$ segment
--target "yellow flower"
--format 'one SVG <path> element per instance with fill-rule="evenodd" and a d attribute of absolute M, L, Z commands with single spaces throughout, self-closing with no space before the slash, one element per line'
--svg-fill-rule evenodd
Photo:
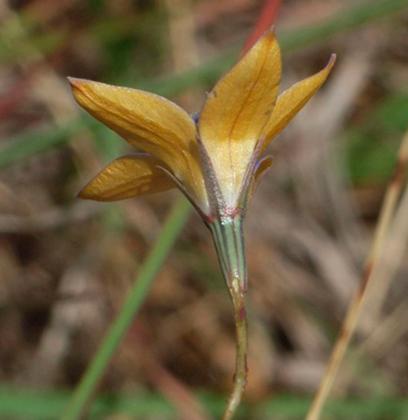
<path fill-rule="evenodd" d="M 278 96 L 281 73 L 281 60 L 279 46 L 273 33 L 269 30 L 230 71 L 220 80 L 209 94 L 198 117 L 192 117 L 177 105 L 157 95 L 139 90 L 114 86 L 86 80 L 70 78 L 75 99 L 88 112 L 116 132 L 142 153 L 121 157 L 113 161 L 94 178 L 80 193 L 80 197 L 104 201 L 112 201 L 165 190 L 178 186 L 184 193 L 202 216 L 212 235 L 221 267 L 233 303 L 237 338 L 236 364 L 233 387 L 223 419 L 231 419 L 239 403 L 246 384 L 247 370 L 247 334 L 245 300 L 247 288 L 247 274 L 242 223 L 248 198 L 256 182 L 271 164 L 271 157 L 263 156 L 268 145 L 279 134 L 326 80 L 335 61 L 334 54 L 323 70 L 289 88 Z"/>
<path fill-rule="evenodd" d="M 92 115 L 116 132 L 143 153 L 121 157 L 115 160 L 99 173 L 80 193 L 81 198 L 105 201 L 117 200 L 168 189 L 177 186 L 182 190 L 207 221 L 220 217 L 234 214 L 244 208 L 253 184 L 271 164 L 270 157 L 261 158 L 265 149 L 322 85 L 326 79 L 335 61 L 334 54 L 324 69 L 312 76 L 297 83 L 278 96 L 278 92 L 281 75 L 281 61 L 279 45 L 273 33 L 269 30 L 236 65 L 220 80 L 209 94 L 197 119 L 193 118 L 176 104 L 160 96 L 140 90 L 114 86 L 81 79 L 70 78 L 74 96 L 78 103 Z"/>

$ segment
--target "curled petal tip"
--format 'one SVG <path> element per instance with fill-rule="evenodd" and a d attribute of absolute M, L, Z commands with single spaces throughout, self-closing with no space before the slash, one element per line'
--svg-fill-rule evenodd
<path fill-rule="evenodd" d="M 267 30 L 266 29 L 265 33 L 268 33 L 274 36 L 275 36 L 276 30 L 276 26 L 275 24 L 271 24 Z"/>
<path fill-rule="evenodd" d="M 320 74 L 324 75 L 324 82 L 326 79 L 329 75 L 337 59 L 337 55 L 334 53 L 332 53 L 326 65 L 320 72 Z"/>
<path fill-rule="evenodd" d="M 263 35 L 260 39 L 264 37 L 267 38 L 271 38 L 269 39 L 274 40 L 276 37 L 276 29 L 275 25 L 271 25 L 264 33 Z"/>
<path fill-rule="evenodd" d="M 261 42 L 266 40 L 274 42 L 276 39 L 276 32 L 275 30 L 276 28 L 274 24 L 269 27 L 262 33 L 261 34 L 258 39 L 254 41 L 253 45 L 249 48 L 248 49 L 245 54 L 247 54 L 251 48 L 253 48 L 255 44 L 261 43 Z"/>
<path fill-rule="evenodd" d="M 330 57 L 329 61 L 327 65 L 327 67 L 332 68 L 335 63 L 337 58 L 337 54 L 336 53 L 332 53 Z"/>
<path fill-rule="evenodd" d="M 67 77 L 68 81 L 70 84 L 72 88 L 79 88 L 84 85 L 90 82 L 89 80 L 81 78 L 71 77 Z"/>
<path fill-rule="evenodd" d="M 76 86 L 79 82 L 80 84 L 81 79 L 73 77 L 68 76 L 67 78 L 68 82 L 72 85 L 70 86 Z"/>
<path fill-rule="evenodd" d="M 82 199 L 90 199 L 90 197 L 88 197 L 88 195 L 84 192 L 85 188 L 86 187 L 82 188 L 77 194 L 76 197 Z"/>

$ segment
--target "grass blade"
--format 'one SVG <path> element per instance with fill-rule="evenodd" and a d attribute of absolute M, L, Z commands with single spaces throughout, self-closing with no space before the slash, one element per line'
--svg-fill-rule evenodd
<path fill-rule="evenodd" d="M 63 420 L 72 420 L 80 418 L 84 408 L 103 375 L 107 367 L 112 356 L 141 306 L 148 292 L 153 281 L 164 262 L 168 254 L 186 221 L 190 212 L 190 204 L 183 198 L 176 201 L 167 218 L 162 230 L 151 251 L 140 270 L 136 279 L 133 287 L 129 292 L 128 296 L 120 311 L 112 325 L 108 331 L 99 349 L 75 391 L 72 398 L 63 415 Z"/>

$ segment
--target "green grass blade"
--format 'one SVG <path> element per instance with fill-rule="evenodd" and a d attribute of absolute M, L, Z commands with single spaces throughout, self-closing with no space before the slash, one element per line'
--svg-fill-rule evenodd
<path fill-rule="evenodd" d="M 404 0 L 368 0 L 336 13 L 322 22 L 295 29 L 288 32 L 282 32 L 278 34 L 279 42 L 284 53 L 291 52 L 301 48 L 319 43 L 320 44 L 326 41 L 336 34 L 360 27 L 380 19 L 386 18 L 404 9 L 408 11 L 408 2 Z M 222 52 L 222 55 L 211 59 L 206 63 L 196 68 L 161 80 L 149 81 L 141 81 L 139 87 L 156 92 L 165 96 L 172 96 L 187 88 L 198 85 L 210 86 L 231 66 L 239 51 L 238 46 Z"/>
<path fill-rule="evenodd" d="M 51 128 L 44 128 L 35 130 L 13 138 L 7 141 L 6 144 L 0 147 L 0 169 L 8 166 L 15 162 L 22 160 L 34 155 L 48 150 L 55 147 L 59 146 L 68 142 L 72 135 L 76 132 L 83 126 L 78 119 L 64 126 L 55 126 Z"/>
<path fill-rule="evenodd" d="M 186 221 L 190 212 L 190 204 L 184 198 L 178 200 L 170 212 L 164 225 L 160 235 L 156 240 L 155 244 L 140 270 L 136 279 L 133 287 L 130 291 L 127 298 L 115 320 L 106 335 L 98 351 L 84 375 L 62 417 L 65 420 L 73 420 L 79 418 L 82 411 L 105 371 L 112 356 L 141 306 L 149 290 L 153 280 L 163 264 L 168 254 Z"/>
<path fill-rule="evenodd" d="M 297 29 L 289 33 L 280 35 L 280 42 L 283 49 L 289 51 L 322 42 L 339 33 L 356 28 L 383 18 L 390 17 L 390 15 L 397 13 L 404 9 L 408 10 L 408 4 L 406 0 L 366 0 L 363 2 L 357 2 L 356 6 L 338 12 L 333 16 L 323 22 Z"/>
<path fill-rule="evenodd" d="M 70 396 L 68 393 L 59 391 L 42 391 L 26 389 L 17 389 L 4 386 L 0 386 L 0 418 L 8 418 L 30 420 L 55 420 L 61 413 L 68 401 Z M 175 408 L 163 397 L 155 393 L 141 391 L 133 395 L 109 395 L 98 397 L 91 408 L 89 415 L 90 420 L 106 418 L 114 414 L 120 414 L 140 418 L 160 416 L 169 420 L 176 419 L 177 414 Z M 408 417 L 408 400 L 401 398 L 383 398 L 353 399 L 347 399 L 328 402 L 328 412 L 332 420 L 368 419 L 373 420 L 381 420 L 385 419 L 402 420 Z M 247 418 L 256 419 L 296 420 L 304 416 L 310 402 L 309 398 L 287 395 L 275 395 L 273 399 L 256 404 L 256 407 L 243 403 L 243 410 Z M 221 415 L 225 402 L 223 396 L 205 394 L 196 396 L 216 419 Z"/>

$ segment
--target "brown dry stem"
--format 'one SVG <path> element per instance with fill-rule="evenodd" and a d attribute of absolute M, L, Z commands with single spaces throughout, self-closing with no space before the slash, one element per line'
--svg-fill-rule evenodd
<path fill-rule="evenodd" d="M 404 184 L 405 177 L 408 161 L 408 133 L 406 133 L 402 141 L 399 152 L 393 175 L 388 186 L 383 202 L 370 251 L 365 263 L 361 282 L 353 297 L 346 315 L 339 335 L 329 359 L 325 372 L 306 418 L 306 420 L 318 420 L 321 414 L 322 408 L 329 394 L 355 329 L 367 295 L 367 291 L 371 283 L 374 271 L 379 262 L 385 239 L 391 223 L 400 194 Z"/>

